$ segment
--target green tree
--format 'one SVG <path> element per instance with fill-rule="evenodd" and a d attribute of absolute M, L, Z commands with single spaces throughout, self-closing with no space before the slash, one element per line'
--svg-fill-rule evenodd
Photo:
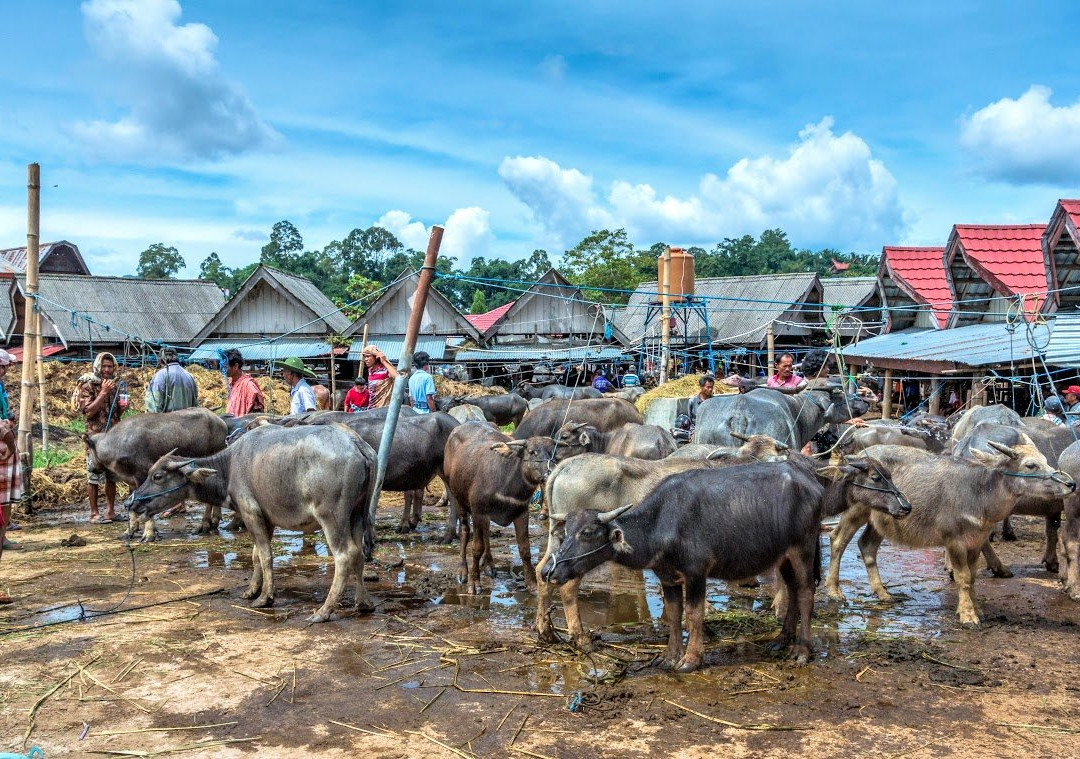
<path fill-rule="evenodd" d="M 355 274 L 348 278 L 344 297 L 334 297 L 335 305 L 342 309 L 342 313 L 350 319 L 355 319 L 362 315 L 371 304 L 372 300 L 366 297 L 383 286 L 378 282 L 359 275 Z"/>
<path fill-rule="evenodd" d="M 303 239 L 298 229 L 290 222 L 285 219 L 274 224 L 271 233 L 269 242 L 261 248 L 260 262 L 288 271 L 296 264 L 296 259 L 303 250 Z"/>
<path fill-rule="evenodd" d="M 208 257 L 201 262 L 199 273 L 199 279 L 214 282 L 221 290 L 232 292 L 231 288 L 233 281 L 232 271 L 228 267 L 224 265 L 216 252 L 212 252 Z"/>
<path fill-rule="evenodd" d="M 162 243 L 155 243 L 141 253 L 139 259 L 136 276 L 146 279 L 172 279 L 176 273 L 186 265 L 184 260 L 175 247 L 167 246 Z"/>
<path fill-rule="evenodd" d="M 488 309 L 484 292 L 480 289 L 475 289 L 470 310 L 470 314 L 481 314 L 485 313 L 490 309 Z"/>
<path fill-rule="evenodd" d="M 574 247 L 566 252 L 562 260 L 562 273 L 573 283 L 581 286 L 585 289 L 600 288 L 586 295 L 607 302 L 625 303 L 641 279 L 641 271 L 655 270 L 655 260 L 650 251 L 637 251 L 629 241 L 624 228 L 613 231 L 603 230 L 593 231 Z"/>

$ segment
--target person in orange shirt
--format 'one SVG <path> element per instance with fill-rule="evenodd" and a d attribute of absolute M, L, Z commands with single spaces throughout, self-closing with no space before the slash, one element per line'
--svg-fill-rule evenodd
<path fill-rule="evenodd" d="M 239 417 L 249 413 L 257 413 L 265 410 L 265 402 L 263 394 L 253 377 L 243 371 L 244 360 L 241 351 L 234 349 L 226 352 L 227 368 L 227 375 L 229 382 L 229 392 L 226 410 L 228 414 Z"/>

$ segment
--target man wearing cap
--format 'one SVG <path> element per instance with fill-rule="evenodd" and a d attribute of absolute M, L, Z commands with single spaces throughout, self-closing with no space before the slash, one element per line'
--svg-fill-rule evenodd
<path fill-rule="evenodd" d="M 265 402 L 263 394 L 253 377 L 243 371 L 244 358 L 239 350 L 233 349 L 226 352 L 228 386 L 229 385 L 227 406 L 226 410 L 228 414 L 238 417 L 251 413 L 261 412 L 265 410 Z"/>
<path fill-rule="evenodd" d="M 369 398 L 367 387 L 367 381 L 361 376 L 354 378 L 354 385 L 347 393 L 344 400 L 343 407 L 344 411 L 348 413 L 355 413 L 367 409 Z"/>
<path fill-rule="evenodd" d="M 1063 426 L 1067 423 L 1063 406 L 1061 400 L 1055 396 L 1049 396 L 1045 398 L 1043 405 L 1044 412 L 1043 418 L 1048 421 L 1057 426 Z"/>
<path fill-rule="evenodd" d="M 192 407 L 198 405 L 198 387 L 193 377 L 179 363 L 175 348 L 165 347 L 161 353 L 162 368 L 157 371 L 146 390 L 146 411 L 152 413 L 162 413 Z"/>
<path fill-rule="evenodd" d="M 408 385 L 409 393 L 414 410 L 419 413 L 424 414 L 437 410 L 435 402 L 436 390 L 433 378 L 429 371 L 430 367 L 430 355 L 424 351 L 419 351 L 413 354 L 414 370 L 408 378 Z"/>
<path fill-rule="evenodd" d="M 290 357 L 281 362 L 282 378 L 290 388 L 290 414 L 296 415 L 316 410 L 317 406 L 313 390 L 305 378 L 314 378 L 314 373 L 306 367 L 298 357 Z"/>
<path fill-rule="evenodd" d="M 5 550 L 18 550 L 22 548 L 20 544 L 6 539 L 6 531 L 11 522 L 13 505 L 21 500 L 23 495 L 22 468 L 17 448 L 12 412 L 10 408 L 4 382 L 8 367 L 14 362 L 14 357 L 5 350 L 0 349 L 0 554 Z M 11 603 L 11 598 L 0 591 L 0 603 Z"/>
<path fill-rule="evenodd" d="M 1080 414 L 1080 386 L 1074 385 L 1067 386 L 1063 392 L 1064 398 L 1064 409 L 1067 414 Z"/>

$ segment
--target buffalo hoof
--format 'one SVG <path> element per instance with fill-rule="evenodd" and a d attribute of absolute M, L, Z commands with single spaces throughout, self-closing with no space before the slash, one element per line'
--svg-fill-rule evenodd
<path fill-rule="evenodd" d="M 247 600 L 253 599 L 258 596 L 260 592 L 258 588 L 253 589 L 249 588 L 242 593 L 241 597 Z"/>
<path fill-rule="evenodd" d="M 267 608 L 273 606 L 274 602 L 274 596 L 258 597 L 250 604 L 250 608 Z"/>
<path fill-rule="evenodd" d="M 405 534 L 411 531 L 415 526 L 407 522 L 400 522 L 395 528 L 395 532 L 398 534 Z"/>
<path fill-rule="evenodd" d="M 354 613 L 361 614 L 367 614 L 372 613 L 375 609 L 375 605 L 371 599 L 354 604 L 351 609 Z"/>
<path fill-rule="evenodd" d="M 593 652 L 596 648 L 595 644 L 591 635 L 587 633 L 579 635 L 572 636 L 572 644 L 578 649 L 584 652 Z"/>
<path fill-rule="evenodd" d="M 230 531 L 244 531 L 246 528 L 242 519 L 238 517 L 233 517 L 223 528 Z"/>
<path fill-rule="evenodd" d="M 1058 574 L 1060 567 L 1057 560 L 1050 562 L 1044 562 L 1045 567 L 1047 572 L 1054 574 Z"/>
<path fill-rule="evenodd" d="M 456 533 L 445 532 L 438 538 L 438 543 L 442 545 L 451 545 L 458 537 Z"/>
<path fill-rule="evenodd" d="M 157 541 L 157 535 L 146 536 L 145 535 L 141 538 L 139 542 L 144 543 L 149 543 Z"/>
<path fill-rule="evenodd" d="M 463 566 L 459 568 L 456 576 L 457 582 L 462 585 L 466 584 L 468 581 L 468 572 L 467 567 Z"/>
<path fill-rule="evenodd" d="M 309 624 L 323 623 L 329 621 L 330 617 L 330 612 L 324 613 L 320 611 L 307 618 L 306 621 Z"/>
<path fill-rule="evenodd" d="M 991 572 L 994 577 L 1001 578 L 1010 578 L 1014 576 L 1014 573 L 1007 567 L 1002 567 L 998 569 L 991 569 Z"/>
<path fill-rule="evenodd" d="M 804 666 L 810 663 L 811 653 L 809 647 L 804 645 L 805 646 L 796 646 L 791 653 L 791 658 L 795 661 L 797 665 Z"/>
<path fill-rule="evenodd" d="M 202 522 L 196 531 L 196 534 L 201 535 L 210 534 L 217 531 L 215 526 L 210 525 Z"/>
<path fill-rule="evenodd" d="M 1004 542 L 1014 542 L 1018 540 L 1016 533 L 1010 528 L 1002 531 L 1001 540 Z"/>
<path fill-rule="evenodd" d="M 1072 587 L 1066 587 L 1066 593 L 1069 598 L 1075 602 L 1080 602 L 1080 589 Z"/>
<path fill-rule="evenodd" d="M 684 656 L 674 667 L 674 671 L 681 673 L 687 673 L 695 671 L 700 668 L 702 662 L 698 659 L 692 659 Z"/>
<path fill-rule="evenodd" d="M 486 564 L 482 570 L 482 572 L 486 574 L 493 579 L 497 577 L 497 572 L 494 564 Z"/>
<path fill-rule="evenodd" d="M 840 605 L 847 604 L 847 599 L 843 592 L 839 590 L 829 590 L 827 594 L 829 601 Z"/>
<path fill-rule="evenodd" d="M 546 624 L 545 626 L 537 628 L 537 638 L 539 642 L 550 644 L 559 642 L 554 630 L 552 626 Z"/>

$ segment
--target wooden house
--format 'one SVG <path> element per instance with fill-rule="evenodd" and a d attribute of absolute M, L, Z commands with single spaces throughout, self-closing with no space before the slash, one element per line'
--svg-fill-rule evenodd
<path fill-rule="evenodd" d="M 39 274 L 59 274 L 90 275 L 90 272 L 77 246 L 69 241 L 63 240 L 54 242 L 41 243 L 39 247 Z M 26 272 L 27 248 L 23 247 L 0 249 L 0 271 L 20 274 Z"/>

